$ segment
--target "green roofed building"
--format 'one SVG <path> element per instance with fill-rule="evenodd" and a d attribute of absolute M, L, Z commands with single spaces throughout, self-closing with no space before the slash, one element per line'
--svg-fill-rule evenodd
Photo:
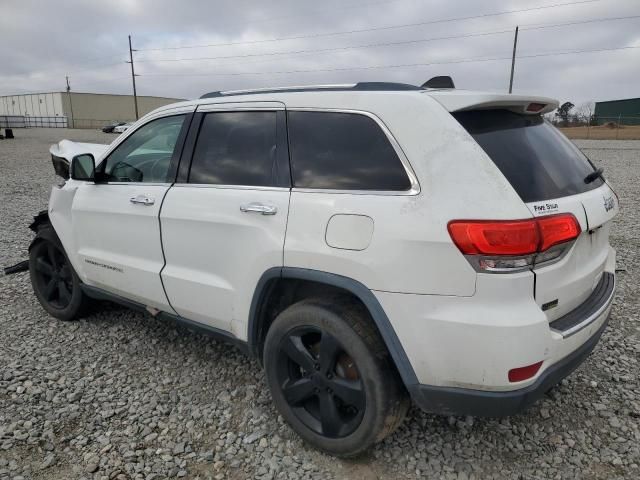
<path fill-rule="evenodd" d="M 618 123 L 622 125 L 640 125 L 640 98 L 634 98 L 630 99 L 625 99 L 600 102 L 596 102 L 594 116 L 598 125 L 606 124 L 610 122 Z"/>

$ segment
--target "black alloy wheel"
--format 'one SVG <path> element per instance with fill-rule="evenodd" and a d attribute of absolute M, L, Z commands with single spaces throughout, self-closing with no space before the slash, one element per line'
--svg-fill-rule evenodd
<path fill-rule="evenodd" d="M 29 270 L 33 290 L 42 307 L 51 315 L 61 320 L 69 321 L 80 318 L 92 303 L 82 290 L 80 280 L 64 251 L 62 244 L 50 224 L 46 224 L 38 230 L 36 237 L 29 248 Z"/>
<path fill-rule="evenodd" d="M 351 297 L 338 295 L 325 298 L 309 298 L 290 305 L 276 316 L 269 328 L 265 338 L 262 357 L 268 385 L 276 408 L 295 432 L 313 446 L 325 452 L 342 457 L 355 457 L 386 437 L 402 423 L 409 405 L 409 399 L 387 351 L 386 347 L 367 310 L 362 303 Z"/>
<path fill-rule="evenodd" d="M 35 281 L 34 286 L 41 293 L 42 297 L 51 307 L 62 310 L 66 308 L 70 305 L 73 296 L 74 284 L 71 268 L 66 257 L 59 247 L 52 242 L 46 241 L 42 241 L 34 246 L 32 254 L 35 259 L 33 277 Z"/>
<path fill-rule="evenodd" d="M 364 387 L 353 359 L 347 354 L 339 341 L 330 334 L 315 327 L 300 327 L 293 330 L 281 341 L 278 354 L 277 374 L 286 401 L 300 421 L 311 430 L 328 438 L 342 438 L 354 432 L 362 420 L 366 402 Z"/>

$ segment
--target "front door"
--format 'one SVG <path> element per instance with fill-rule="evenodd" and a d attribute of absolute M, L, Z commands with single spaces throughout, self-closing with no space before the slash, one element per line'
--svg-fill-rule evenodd
<path fill-rule="evenodd" d="M 234 333 L 239 338 L 246 339 L 246 327 L 250 304 L 258 279 L 269 268 L 282 266 L 284 241 L 290 195 L 284 105 L 274 102 L 260 102 L 253 104 L 217 104 L 198 108 L 189 136 L 197 136 L 188 175 L 172 187 L 167 194 L 160 216 L 166 265 L 162 272 L 162 279 L 171 305 L 178 314 L 186 318 Z"/>
<path fill-rule="evenodd" d="M 84 183 L 79 186 L 73 201 L 72 212 L 73 233 L 82 277 L 87 284 L 161 310 L 171 311 L 160 278 L 160 272 L 164 264 L 160 235 L 159 214 L 163 200 L 175 177 L 175 165 L 180 148 L 176 148 L 187 114 L 183 113 L 154 119 L 144 124 L 131 133 L 111 151 L 96 170 L 103 173 L 104 180 L 97 183 Z"/>

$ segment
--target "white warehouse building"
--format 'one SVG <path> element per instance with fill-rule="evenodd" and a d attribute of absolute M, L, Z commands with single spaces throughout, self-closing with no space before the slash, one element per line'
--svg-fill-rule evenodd
<path fill-rule="evenodd" d="M 4 122 L 11 120 L 15 126 L 21 126 L 20 121 L 26 126 L 39 127 L 99 128 L 112 121 L 135 121 L 135 111 L 133 95 L 124 95 L 74 92 L 49 92 L 27 94 L 0 96 L 0 126 Z M 183 99 L 149 96 L 137 96 L 139 117 L 161 106 L 180 101 Z"/>

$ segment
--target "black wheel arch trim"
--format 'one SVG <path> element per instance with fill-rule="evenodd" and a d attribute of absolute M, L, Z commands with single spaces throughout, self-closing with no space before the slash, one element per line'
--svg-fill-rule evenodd
<path fill-rule="evenodd" d="M 48 212 L 48 210 L 43 210 L 33 217 L 33 222 L 28 226 L 33 232 L 37 233 L 40 227 L 41 226 L 47 224 L 51 224 Z"/>
<path fill-rule="evenodd" d="M 379 331 L 401 377 L 404 385 L 408 388 L 419 383 L 416 375 L 398 337 L 384 310 L 375 296 L 365 285 L 354 279 L 340 275 L 317 270 L 293 267 L 274 267 L 264 272 L 258 282 L 251 302 L 248 325 L 248 346 L 250 354 L 257 357 L 260 350 L 260 343 L 262 310 L 270 290 L 271 281 L 278 278 L 306 280 L 328 285 L 342 289 L 351 293 L 359 299 L 366 307 Z"/>

